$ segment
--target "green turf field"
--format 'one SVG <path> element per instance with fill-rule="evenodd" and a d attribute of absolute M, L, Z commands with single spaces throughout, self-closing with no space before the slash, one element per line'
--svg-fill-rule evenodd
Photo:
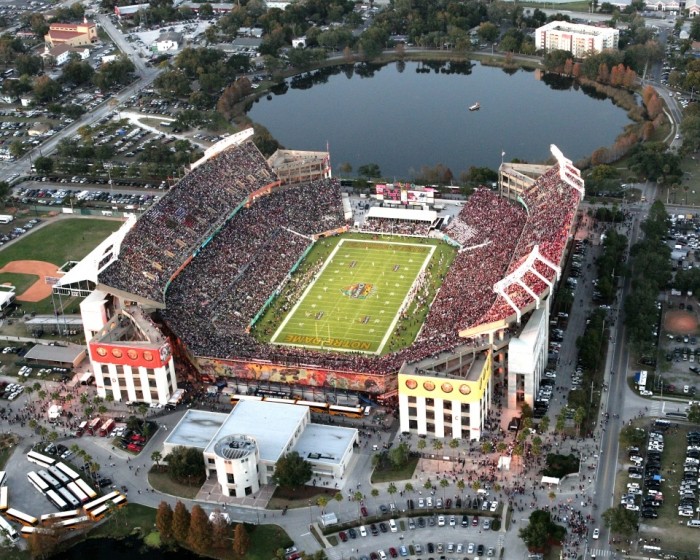
<path fill-rule="evenodd" d="M 272 337 L 271 342 L 276 344 L 380 354 L 395 327 L 400 310 L 420 272 L 425 268 L 436 247 L 407 241 L 395 242 L 342 239 L 325 262 L 323 267 Z"/>
<path fill-rule="evenodd" d="M 70 260 L 79 261 L 84 257 L 111 233 L 115 231 L 122 225 L 122 221 L 94 219 L 76 218 L 58 220 L 39 229 L 28 232 L 11 245 L 0 250 L 0 268 L 11 261 L 20 260 L 36 260 L 49 262 L 60 266 Z"/>

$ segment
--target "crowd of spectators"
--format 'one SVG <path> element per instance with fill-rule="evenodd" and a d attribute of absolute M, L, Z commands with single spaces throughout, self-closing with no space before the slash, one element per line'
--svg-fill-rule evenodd
<path fill-rule="evenodd" d="M 370 217 L 365 220 L 360 230 L 385 234 L 402 235 L 408 235 L 427 236 L 431 229 L 432 223 L 428 221 L 420 221 L 404 220 L 389 218 Z"/>
<path fill-rule="evenodd" d="M 136 224 L 123 242 L 121 258 L 99 278 L 103 283 L 153 299 L 163 299 L 165 284 L 192 253 L 196 256 L 173 280 L 165 293 L 165 317 L 171 329 L 184 341 L 194 355 L 221 358 L 236 358 L 347 371 L 393 373 L 405 362 L 413 363 L 470 342 L 457 336 L 461 329 L 508 318 L 514 312 L 504 298 L 492 291 L 495 283 L 519 268 L 537 244 L 542 256 L 558 266 L 562 258 L 580 194 L 562 181 L 558 167 L 553 167 L 522 195 L 528 210 L 487 189 L 477 189 L 445 231 L 461 247 L 433 301 L 424 325 L 412 346 L 378 357 L 357 352 L 322 352 L 304 348 L 260 343 L 248 332 L 251 322 L 268 300 L 289 280 L 289 273 L 311 244 L 313 235 L 338 229 L 345 225 L 339 184 L 325 179 L 304 185 L 271 188 L 267 194 L 253 198 L 250 194 L 275 181 L 275 177 L 255 147 L 247 143 L 223 153 L 193 171 Z M 392 220 L 370 219 L 368 225 L 383 233 L 426 234 L 431 224 L 401 223 Z M 515 283 L 506 289 L 516 306 L 531 304 L 533 297 Z M 531 271 L 522 280 L 538 294 L 547 286 Z M 532 266 L 546 278 L 553 279 L 554 270 L 539 261 Z M 217 234 L 202 247 L 202 242 L 216 230 Z"/>
<path fill-rule="evenodd" d="M 100 274 L 100 283 L 155 301 L 162 301 L 166 283 L 211 231 L 215 231 L 250 194 L 276 181 L 275 175 L 255 145 L 250 140 L 221 152 L 190 172 L 181 180 L 156 204 L 149 209 L 126 235 L 122 241 L 119 259 Z"/>
<path fill-rule="evenodd" d="M 268 299 L 281 285 L 294 265 L 312 243 L 311 235 L 340 228 L 345 224 L 339 185 L 336 181 L 323 179 L 309 184 L 275 188 L 269 194 L 257 197 L 235 214 L 210 243 L 206 245 L 173 281 L 167 290 L 165 315 L 172 327 L 183 340 L 203 351 L 211 352 L 207 339 L 212 334 L 207 329 L 215 330 L 224 338 L 229 335 L 244 336 L 251 321 Z"/>

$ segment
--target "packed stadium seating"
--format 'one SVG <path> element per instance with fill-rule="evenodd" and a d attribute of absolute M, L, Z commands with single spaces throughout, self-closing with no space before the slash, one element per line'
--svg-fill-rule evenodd
<path fill-rule="evenodd" d="M 394 219 L 372 217 L 365 220 L 361 228 L 362 231 L 366 231 L 380 233 L 398 235 L 408 235 L 427 236 L 430 230 L 431 222 L 419 221 L 410 221 Z"/>
<path fill-rule="evenodd" d="M 276 177 L 252 142 L 223 151 L 192 171 L 135 224 L 122 243 L 119 259 L 99 276 L 102 284 L 167 304 L 162 317 L 194 356 L 313 366 L 343 371 L 381 373 L 395 373 L 405 361 L 412 362 L 453 349 L 456 345 L 478 343 L 458 337 L 459 330 L 510 318 L 515 310 L 492 289 L 497 282 L 520 267 L 536 245 L 544 257 L 556 265 L 560 264 L 581 194 L 563 182 L 555 165 L 522 194 L 527 209 L 487 189 L 477 189 L 444 232 L 461 246 L 432 303 L 427 300 L 427 291 L 418 286 L 414 297 L 431 309 L 417 339 L 410 347 L 379 357 L 356 352 L 334 353 L 260 343 L 246 331 L 254 317 L 288 277 L 289 271 L 311 245 L 313 235 L 345 226 L 340 188 L 336 180 L 322 180 L 298 186 L 276 186 Z M 370 218 L 368 227 L 385 233 L 426 234 L 431 224 L 402 224 Z M 532 296 L 515 283 L 506 291 L 518 308 L 532 303 Z M 548 286 L 529 271 L 523 277 L 524 284 L 541 294 Z M 554 277 L 553 269 L 537 261 L 533 268 L 548 280 Z M 190 256 L 192 260 L 175 275 Z M 288 309 L 294 302 L 290 300 L 283 303 Z M 300 295 L 303 286 L 292 293 Z"/>

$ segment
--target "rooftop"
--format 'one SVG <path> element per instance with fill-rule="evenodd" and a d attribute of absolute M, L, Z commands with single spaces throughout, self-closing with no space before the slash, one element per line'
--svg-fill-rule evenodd
<path fill-rule="evenodd" d="M 299 453 L 302 458 L 318 463 L 339 464 L 356 437 L 357 430 L 353 428 L 348 428 L 332 425 L 324 425 L 309 423 L 297 443 L 293 450 Z"/>
<path fill-rule="evenodd" d="M 223 437 L 236 434 L 244 434 L 256 440 L 258 444 L 261 460 L 274 463 L 286 452 L 286 447 L 295 431 L 309 414 L 307 407 L 290 404 L 243 400 L 238 403 L 205 449 L 205 453 L 215 453 L 217 444 Z M 317 445 L 316 449 L 322 448 Z"/>
<path fill-rule="evenodd" d="M 186 413 L 171 432 L 164 443 L 167 445 L 192 447 L 202 449 L 206 448 L 207 446 L 225 422 L 229 415 L 224 413 L 220 413 L 191 409 L 186 412 Z"/>

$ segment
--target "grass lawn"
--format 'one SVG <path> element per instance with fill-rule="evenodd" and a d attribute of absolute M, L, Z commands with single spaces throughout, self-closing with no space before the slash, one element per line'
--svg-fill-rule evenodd
<path fill-rule="evenodd" d="M 102 523 L 88 534 L 90 538 L 122 538 L 133 534 L 135 528 L 141 528 L 144 534 L 149 534 L 155 525 L 156 509 L 137 504 L 129 503 L 124 507 L 116 511 Z"/>
<path fill-rule="evenodd" d="M 39 275 L 11 273 L 0 273 L 0 284 L 9 284 L 16 287 L 16 294 L 20 295 L 29 287 L 39 279 Z"/>
<path fill-rule="evenodd" d="M 90 252 L 96 245 L 121 226 L 121 222 L 112 220 L 88 219 L 64 219 L 27 234 L 14 244 L 0 251 L 0 268 L 13 260 L 37 260 L 49 262 L 59 266 L 70 260 L 80 260 Z"/>
<path fill-rule="evenodd" d="M 319 497 L 323 496 L 330 501 L 334 499 L 334 497 L 338 491 L 330 488 L 311 486 L 303 486 L 293 490 L 288 488 L 278 486 L 275 490 L 271 499 L 268 505 L 268 509 L 283 509 L 284 507 L 293 508 L 309 507 L 309 501 L 315 508 Z"/>
<path fill-rule="evenodd" d="M 256 526 L 246 525 L 246 529 L 250 537 L 251 545 L 245 556 L 246 560 L 269 560 L 276 557 L 276 551 L 281 548 L 283 549 L 292 545 L 293 541 L 287 533 L 280 527 L 276 525 L 260 525 Z"/>
<path fill-rule="evenodd" d="M 378 353 L 382 351 L 398 320 L 398 313 L 419 274 L 427 265 L 435 247 L 417 243 L 341 239 L 299 301 L 272 338 L 273 343 L 287 345 Z"/>
<path fill-rule="evenodd" d="M 383 469 L 375 469 L 372 474 L 371 481 L 373 483 L 389 482 L 393 481 L 410 480 L 412 477 L 418 462 L 419 457 L 409 457 L 406 465 L 398 469 L 391 467 Z"/>
<path fill-rule="evenodd" d="M 188 499 L 194 499 L 199 491 L 200 486 L 189 486 L 180 484 L 172 480 L 167 473 L 161 473 L 152 471 L 148 473 L 149 484 L 156 490 L 171 495 Z"/>

